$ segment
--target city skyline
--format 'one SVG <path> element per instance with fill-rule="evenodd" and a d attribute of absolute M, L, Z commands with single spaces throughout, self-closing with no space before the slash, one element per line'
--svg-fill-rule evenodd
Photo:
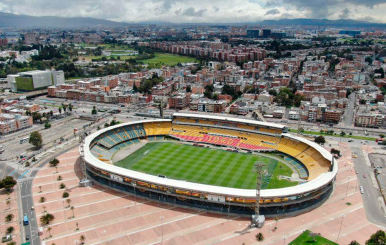
<path fill-rule="evenodd" d="M 72 0 L 63 2 L 59 1 L 49 1 L 43 0 L 33 3 L 25 0 L 5 1 L 0 2 L 0 12 L 22 15 L 43 16 L 74 17 L 88 17 L 123 22 L 147 22 L 196 23 L 237 23 L 258 22 L 264 20 L 290 18 L 325 18 L 334 20 L 339 19 L 352 19 L 362 21 L 386 23 L 386 18 L 383 14 L 386 9 L 386 5 L 385 1 L 379 0 L 363 1 L 355 0 L 341 0 L 337 1 L 331 0 L 323 1 L 289 0 L 241 0 L 236 3 L 229 0 L 219 1 L 217 0 L 213 1 L 169 0 L 158 1 L 150 0 L 140 1 L 126 0 L 119 0 L 112 4 L 106 1 L 100 0 L 95 1 L 85 0 L 76 1 Z"/>

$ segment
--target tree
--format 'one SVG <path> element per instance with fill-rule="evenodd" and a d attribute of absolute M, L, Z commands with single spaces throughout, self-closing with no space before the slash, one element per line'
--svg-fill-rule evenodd
<path fill-rule="evenodd" d="M 373 62 L 371 57 L 366 57 L 365 60 L 365 62 L 369 63 L 369 65 L 372 65 L 372 61 Z"/>
<path fill-rule="evenodd" d="M 70 103 L 68 107 L 70 112 L 72 112 L 73 108 L 72 104 Z"/>
<path fill-rule="evenodd" d="M 62 113 L 62 108 L 61 107 L 58 109 L 60 114 Z"/>
<path fill-rule="evenodd" d="M 380 230 L 379 230 L 371 236 L 369 240 L 366 241 L 366 245 L 385 245 L 386 243 L 386 233 L 384 231 Z"/>
<path fill-rule="evenodd" d="M 55 219 L 54 215 L 50 214 L 51 213 L 46 213 L 46 214 L 40 217 L 40 222 L 44 225 L 49 225 L 51 221 L 53 221 Z"/>
<path fill-rule="evenodd" d="M 13 226 L 9 226 L 6 230 L 7 235 L 8 234 L 10 234 L 14 231 L 14 227 Z"/>
<path fill-rule="evenodd" d="M 324 137 L 323 136 L 319 136 L 317 137 L 316 137 L 314 141 L 316 142 L 314 143 L 317 143 L 321 145 L 322 145 L 326 142 Z"/>
<path fill-rule="evenodd" d="M 34 146 L 36 147 L 34 148 L 39 148 L 41 147 L 43 143 L 43 139 L 41 134 L 39 133 L 41 132 L 35 131 L 31 133 L 29 139 L 29 143 L 33 145 Z"/>
<path fill-rule="evenodd" d="M 11 202 L 12 201 L 8 200 L 6 201 L 6 205 L 8 205 L 8 209 L 10 209 L 10 206 Z"/>
<path fill-rule="evenodd" d="M 354 240 L 350 242 L 349 245 L 360 245 L 360 243 Z"/>
<path fill-rule="evenodd" d="M 7 214 L 4 219 L 6 223 L 7 222 L 13 221 L 11 220 L 15 217 L 14 216 L 13 214 Z"/>
<path fill-rule="evenodd" d="M 136 85 L 134 83 L 133 88 L 133 92 L 136 93 L 139 91 Z"/>
<path fill-rule="evenodd" d="M 60 185 L 60 189 L 64 189 L 66 187 L 64 183 L 61 183 Z"/>
<path fill-rule="evenodd" d="M 68 207 L 70 207 L 71 199 L 67 199 L 66 201 L 68 205 Z"/>
<path fill-rule="evenodd" d="M 52 237 L 51 232 L 52 228 L 50 227 L 48 227 L 47 229 L 48 233 L 49 231 L 50 237 Z"/>
<path fill-rule="evenodd" d="M 45 122 L 44 128 L 45 126 L 45 129 L 51 128 L 51 125 L 47 119 Z"/>
<path fill-rule="evenodd" d="M 79 225 L 77 221 L 76 224 L 76 228 L 77 226 L 76 230 L 79 230 Z"/>
<path fill-rule="evenodd" d="M 331 152 L 331 154 L 339 155 L 340 154 L 340 150 L 339 150 L 332 148 L 330 152 Z"/>
<path fill-rule="evenodd" d="M 291 89 L 290 89 L 286 87 L 284 88 L 280 88 L 279 93 L 276 98 L 277 101 L 279 105 L 284 106 L 292 106 L 294 101 L 294 95 Z M 301 96 L 298 100 L 300 99 L 301 102 Z"/>
<path fill-rule="evenodd" d="M 55 167 L 59 164 L 59 160 L 56 158 L 53 159 L 49 162 L 51 166 Z"/>
<path fill-rule="evenodd" d="M 385 73 L 382 67 L 378 69 L 373 70 L 375 71 L 373 72 L 376 73 L 380 74 L 380 78 L 385 78 Z"/>
<path fill-rule="evenodd" d="M 45 197 L 40 197 L 40 198 L 39 202 L 42 203 L 43 203 L 47 200 L 46 199 Z"/>
<path fill-rule="evenodd" d="M 84 243 L 86 239 L 84 235 L 81 235 L 80 238 L 81 244 L 85 244 Z"/>
<path fill-rule="evenodd" d="M 343 130 L 340 134 L 340 136 L 344 137 L 345 135 L 346 137 L 346 134 Z"/>
<path fill-rule="evenodd" d="M 75 217 L 74 214 L 74 208 L 75 210 L 74 206 L 70 206 L 72 207 L 70 208 L 72 212 L 73 216 L 74 217 Z"/>
<path fill-rule="evenodd" d="M 69 197 L 69 193 L 66 191 L 65 191 L 62 196 L 64 198 L 65 198 Z"/>
<path fill-rule="evenodd" d="M 186 88 L 186 92 L 189 93 L 193 92 L 192 91 L 191 87 L 189 84 Z"/>
<path fill-rule="evenodd" d="M 279 218 L 277 217 L 275 217 L 275 226 L 274 230 L 278 229 L 277 228 L 277 224 L 279 220 Z"/>
<path fill-rule="evenodd" d="M 0 185 L 0 189 L 4 188 L 5 189 L 8 191 L 10 191 L 17 183 L 17 181 L 12 178 L 14 177 L 10 176 L 5 177 L 3 180 L 2 180 Z"/>
<path fill-rule="evenodd" d="M 384 137 L 385 139 L 385 134 L 380 134 L 379 137 L 383 139 Z"/>
<path fill-rule="evenodd" d="M 269 94 L 273 96 L 277 96 L 277 94 L 276 90 L 272 89 L 270 91 L 269 89 Z"/>
<path fill-rule="evenodd" d="M 256 240 L 260 242 L 264 241 L 264 237 L 262 233 L 258 233 L 256 236 Z"/>
<path fill-rule="evenodd" d="M 15 241 L 11 241 L 6 244 L 8 245 L 16 245 L 16 242 Z"/>
<path fill-rule="evenodd" d="M 303 95 L 297 94 L 294 96 L 294 105 L 295 107 L 299 107 L 301 105 L 301 101 L 305 100 L 306 99 Z"/>
<path fill-rule="evenodd" d="M 61 181 L 62 180 L 62 176 L 60 175 L 57 177 L 57 181 Z"/>
<path fill-rule="evenodd" d="M 91 112 L 92 115 L 96 115 L 97 113 L 96 107 L 94 105 L 93 108 Z"/>

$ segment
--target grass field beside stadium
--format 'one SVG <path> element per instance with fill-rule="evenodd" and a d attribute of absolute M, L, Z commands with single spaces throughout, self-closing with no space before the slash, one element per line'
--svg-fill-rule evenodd
<path fill-rule="evenodd" d="M 162 142 L 153 142 L 148 144 L 124 159 L 113 164 L 125 168 L 149 174 L 156 175 L 162 174 L 169 178 L 211 185 L 244 189 L 256 189 L 256 173 L 253 172 L 255 162 L 260 161 L 265 162 L 266 168 L 262 189 L 282 188 L 296 185 L 299 183 L 279 179 L 278 176 L 291 176 L 293 172 L 288 166 L 274 159 L 266 157 L 243 153 L 237 153 L 221 150 L 194 146 L 176 143 Z"/>
<path fill-rule="evenodd" d="M 311 236 L 309 230 L 306 230 L 293 241 L 288 245 L 305 245 L 309 244 L 320 245 L 338 245 L 338 244 L 327 239 L 323 237 L 318 235 L 314 237 Z"/>

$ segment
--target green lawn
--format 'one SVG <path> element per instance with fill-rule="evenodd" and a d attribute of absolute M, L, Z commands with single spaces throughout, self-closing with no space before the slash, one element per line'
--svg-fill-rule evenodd
<path fill-rule="evenodd" d="M 140 60 L 144 63 L 148 64 L 152 63 L 155 64 L 159 63 L 164 65 L 168 65 L 170 66 L 175 65 L 178 63 L 193 63 L 198 62 L 195 58 L 191 58 L 191 57 L 177 55 L 165 53 L 155 53 L 155 58 L 143 60 Z"/>
<path fill-rule="evenodd" d="M 237 153 L 176 143 L 153 143 L 146 144 L 146 145 L 126 158 L 113 164 L 122 167 L 154 175 L 162 174 L 170 178 L 211 185 L 230 187 L 245 189 L 254 189 L 256 185 L 256 174 L 252 171 L 256 161 L 262 161 L 266 163 L 266 171 L 262 188 L 267 189 L 279 188 L 297 185 L 298 183 L 285 180 L 279 180 L 278 175 L 291 176 L 292 171 L 288 166 L 273 159 L 266 157 L 243 153 Z"/>
<path fill-rule="evenodd" d="M 293 241 L 288 245 L 304 245 L 308 244 L 319 245 L 339 245 L 321 236 L 316 236 L 315 238 L 315 242 L 314 239 L 309 235 L 311 231 L 307 230 L 304 232 Z"/>

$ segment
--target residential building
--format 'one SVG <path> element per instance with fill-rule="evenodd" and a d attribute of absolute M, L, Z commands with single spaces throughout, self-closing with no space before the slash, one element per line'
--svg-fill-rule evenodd
<path fill-rule="evenodd" d="M 19 114 L 0 114 L 0 134 L 4 135 L 7 134 L 20 130 L 30 127 L 34 124 L 33 123 L 32 117 L 28 116 L 23 116 Z"/>
<path fill-rule="evenodd" d="M 181 93 L 177 95 L 175 95 L 169 98 L 169 108 L 178 109 L 182 109 L 188 106 L 190 101 L 190 96 L 189 94 Z"/>
<path fill-rule="evenodd" d="M 384 116 L 380 114 L 357 114 L 355 118 L 355 126 L 362 127 L 380 128 L 383 124 Z"/>

